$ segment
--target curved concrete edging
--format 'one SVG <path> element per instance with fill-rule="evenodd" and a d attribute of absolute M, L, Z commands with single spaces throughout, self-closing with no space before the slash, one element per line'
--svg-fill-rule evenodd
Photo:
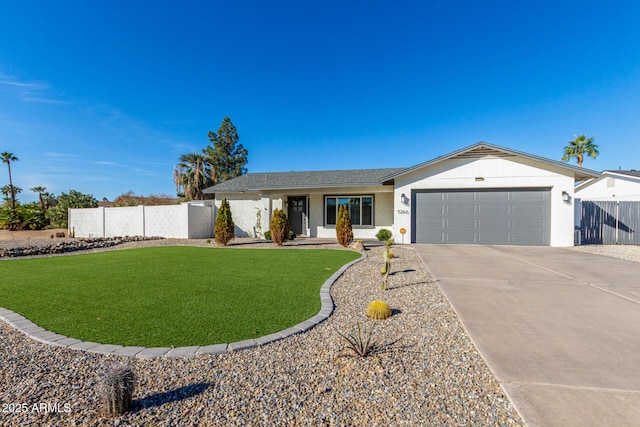
<path fill-rule="evenodd" d="M 338 270 L 324 282 L 320 289 L 321 309 L 315 316 L 298 324 L 278 332 L 257 338 L 230 343 L 217 344 L 206 346 L 170 347 L 155 347 L 125 346 L 84 341 L 68 337 L 45 330 L 21 315 L 5 308 L 0 307 L 0 319 L 26 335 L 30 338 L 42 343 L 99 354 L 144 358 L 167 357 L 177 358 L 208 354 L 219 354 L 251 348 L 271 343 L 296 334 L 308 331 L 325 320 L 333 313 L 334 305 L 330 293 L 331 287 L 348 268 L 366 258 L 366 253 L 362 252 L 361 257 L 345 265 Z"/>

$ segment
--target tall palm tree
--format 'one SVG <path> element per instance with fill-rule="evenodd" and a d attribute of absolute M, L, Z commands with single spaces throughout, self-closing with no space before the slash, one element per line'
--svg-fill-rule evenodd
<path fill-rule="evenodd" d="M 194 152 L 181 155 L 179 159 L 180 161 L 174 170 L 174 179 L 178 192 L 180 192 L 180 188 L 184 189 L 184 195 L 192 200 L 201 200 L 203 195 L 202 191 L 208 186 L 212 185 L 214 173 L 212 166 L 207 160 L 203 154 Z"/>
<path fill-rule="evenodd" d="M 14 153 L 6 152 L 2 152 L 4 153 L 0 153 L 0 157 L 3 163 L 6 163 L 8 167 L 9 179 L 9 185 L 11 190 L 11 208 L 15 210 L 15 190 L 12 183 L 11 167 L 10 166 L 11 163 L 20 160 L 12 154 Z"/>
<path fill-rule="evenodd" d="M 38 193 L 40 206 L 43 211 L 45 208 L 43 195 L 46 191 L 46 187 L 41 186 L 37 186 L 30 189 L 32 191 Z"/>
<path fill-rule="evenodd" d="M 584 156 L 586 155 L 595 159 L 599 155 L 598 146 L 593 143 L 596 137 L 591 137 L 587 138 L 584 134 L 579 136 L 575 136 L 575 139 L 568 141 L 569 145 L 565 146 L 564 150 L 564 154 L 561 160 L 566 162 L 575 157 L 577 160 L 578 167 L 582 167 Z"/>

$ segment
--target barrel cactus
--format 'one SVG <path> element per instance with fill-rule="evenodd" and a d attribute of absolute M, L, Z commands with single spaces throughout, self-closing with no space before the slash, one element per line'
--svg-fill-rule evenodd
<path fill-rule="evenodd" d="M 378 320 L 388 319 L 392 314 L 391 308 L 389 306 L 386 302 L 376 300 L 369 304 L 366 313 L 368 317 Z"/>
<path fill-rule="evenodd" d="M 121 415 L 130 408 L 135 384 L 135 376 L 131 368 L 125 365 L 116 365 L 107 369 L 102 378 L 101 378 L 99 391 L 102 402 L 102 415 L 109 417 L 113 417 Z"/>

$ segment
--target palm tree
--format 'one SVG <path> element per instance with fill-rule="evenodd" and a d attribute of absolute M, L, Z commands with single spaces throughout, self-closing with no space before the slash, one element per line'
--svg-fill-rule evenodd
<path fill-rule="evenodd" d="M 56 198 L 54 194 L 45 191 L 41 194 L 43 202 L 44 210 L 47 210 L 51 207 L 56 205 Z"/>
<path fill-rule="evenodd" d="M 42 210 L 45 210 L 45 207 L 43 195 L 46 191 L 46 187 L 41 186 L 37 186 L 30 189 L 32 191 L 38 193 L 40 206 Z"/>
<path fill-rule="evenodd" d="M 565 146 L 564 150 L 564 154 L 561 160 L 566 162 L 575 157 L 577 160 L 578 167 L 582 167 L 585 154 L 594 159 L 599 155 L 598 146 L 593 143 L 596 137 L 591 137 L 587 138 L 584 134 L 579 136 L 575 136 L 575 139 L 568 141 L 569 145 Z"/>
<path fill-rule="evenodd" d="M 14 153 L 4 152 L 0 153 L 0 157 L 3 163 L 6 163 L 8 167 L 9 179 L 9 186 L 11 190 L 11 208 L 15 210 L 15 188 L 12 183 L 11 169 L 10 165 L 11 163 L 20 160 L 12 154 Z"/>
<path fill-rule="evenodd" d="M 7 202 L 11 202 L 13 196 L 14 198 L 16 194 L 22 193 L 22 189 L 18 187 L 10 185 L 6 185 L 0 188 L 0 192 L 5 196 L 5 201 Z"/>
<path fill-rule="evenodd" d="M 214 174 L 212 166 L 206 159 L 203 154 L 194 152 L 181 155 L 179 159 L 180 161 L 174 170 L 174 180 L 178 193 L 180 193 L 180 188 L 184 189 L 185 196 L 192 200 L 198 200 L 202 199 L 204 189 L 212 184 Z"/>

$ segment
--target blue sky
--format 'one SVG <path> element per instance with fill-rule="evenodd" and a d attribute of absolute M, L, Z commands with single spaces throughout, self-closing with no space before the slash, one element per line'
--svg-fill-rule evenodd
<path fill-rule="evenodd" d="M 180 154 L 200 150 L 208 144 L 207 131 L 217 130 L 223 118 L 229 115 L 238 130 L 241 142 L 249 151 L 249 172 L 410 166 L 482 141 L 558 160 L 567 141 L 577 134 L 595 135 L 601 154 L 597 160 L 587 159 L 584 166 L 595 170 L 640 168 L 640 33 L 637 22 L 640 6 L 637 2 L 502 2 L 448 1 L 390 2 L 368 1 L 333 2 L 289 1 L 186 2 L 144 1 L 0 1 L 0 151 L 12 151 L 20 160 L 12 165 L 14 184 L 22 188 L 21 202 L 36 200 L 29 188 L 42 185 L 55 194 L 74 189 L 110 200 L 128 190 L 140 195 L 176 193 L 171 174 Z M 0 184 L 9 183 L 5 167 L 0 170 Z"/>

